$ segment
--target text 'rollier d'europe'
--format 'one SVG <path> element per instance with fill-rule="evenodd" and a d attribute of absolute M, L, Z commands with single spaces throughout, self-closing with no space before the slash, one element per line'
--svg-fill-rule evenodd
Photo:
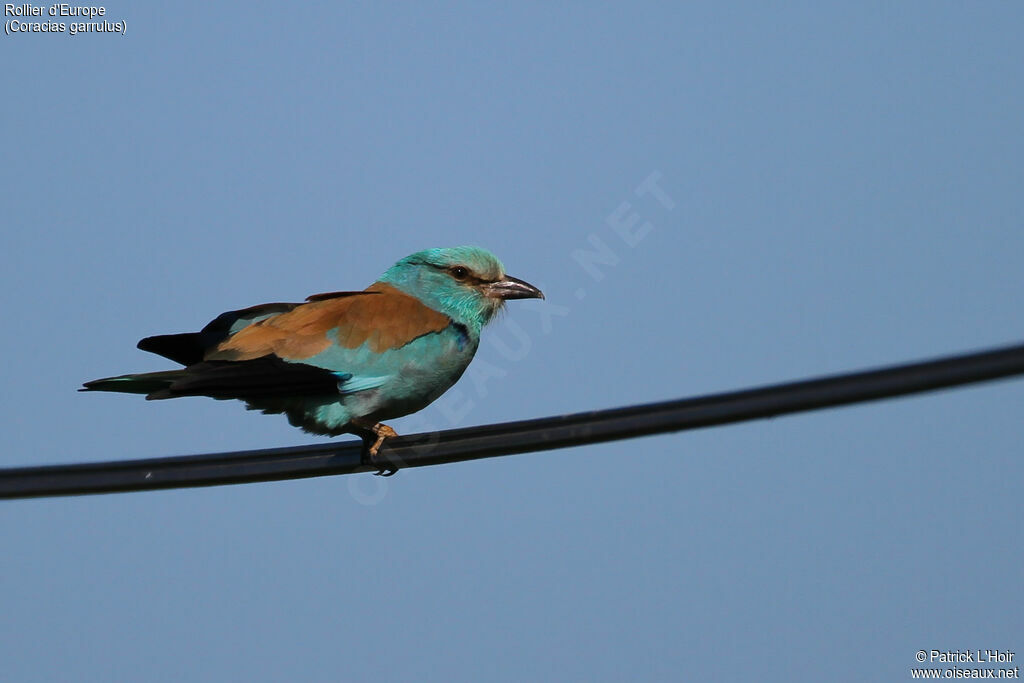
<path fill-rule="evenodd" d="M 107 10 L 102 6 L 79 6 L 67 4 L 53 4 L 47 8 L 26 3 L 21 5 L 16 5 L 8 2 L 5 6 L 5 16 L 42 16 L 46 15 L 52 17 L 87 17 L 92 18 L 105 16 Z"/>
<path fill-rule="evenodd" d="M 7 35 L 31 33 L 63 33 L 71 35 L 78 35 L 84 33 L 117 33 L 122 35 L 126 34 L 126 23 L 123 19 L 115 20 L 108 20 L 106 6 L 84 6 L 62 3 L 44 5 L 4 3 L 4 31 Z M 62 21 L 51 21 L 50 18 L 73 19 L 66 23 Z"/>

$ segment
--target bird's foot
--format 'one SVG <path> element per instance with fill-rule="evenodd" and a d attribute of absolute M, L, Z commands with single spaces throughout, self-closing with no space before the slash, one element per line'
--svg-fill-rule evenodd
<path fill-rule="evenodd" d="M 371 426 L 358 425 L 364 430 L 363 437 L 365 449 L 364 453 L 369 463 L 378 468 L 376 476 L 393 476 L 398 470 L 389 462 L 383 463 L 378 460 L 378 452 L 386 438 L 399 436 L 394 429 L 382 423 L 376 423 Z M 375 439 L 373 443 L 369 445 L 371 437 Z"/>

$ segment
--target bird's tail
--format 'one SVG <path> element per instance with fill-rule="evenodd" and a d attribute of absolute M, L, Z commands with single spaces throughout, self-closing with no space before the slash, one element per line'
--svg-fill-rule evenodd
<path fill-rule="evenodd" d="M 149 394 L 166 389 L 174 382 L 184 376 L 185 369 L 134 374 L 98 379 L 84 383 L 83 388 L 78 391 L 100 391 L 141 394 Z"/>

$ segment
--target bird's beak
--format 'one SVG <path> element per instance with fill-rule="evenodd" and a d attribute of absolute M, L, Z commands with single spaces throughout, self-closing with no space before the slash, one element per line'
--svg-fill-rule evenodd
<path fill-rule="evenodd" d="M 544 294 L 537 288 L 524 281 L 514 277 L 509 276 L 505 276 L 504 279 L 484 285 L 484 291 L 487 296 L 498 299 L 505 300 L 535 298 L 545 299 Z"/>

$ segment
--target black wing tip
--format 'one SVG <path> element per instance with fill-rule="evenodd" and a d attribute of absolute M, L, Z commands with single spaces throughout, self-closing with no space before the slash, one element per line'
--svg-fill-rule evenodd
<path fill-rule="evenodd" d="M 159 355 L 186 366 L 202 361 L 205 350 L 200 333 L 180 333 L 178 334 L 156 335 L 141 339 L 136 345 L 138 349 Z"/>
<path fill-rule="evenodd" d="M 146 337 L 138 341 L 136 347 L 141 350 L 153 352 L 155 348 L 159 347 L 162 340 L 166 340 L 167 337 L 175 337 L 180 335 L 155 335 Z"/>

